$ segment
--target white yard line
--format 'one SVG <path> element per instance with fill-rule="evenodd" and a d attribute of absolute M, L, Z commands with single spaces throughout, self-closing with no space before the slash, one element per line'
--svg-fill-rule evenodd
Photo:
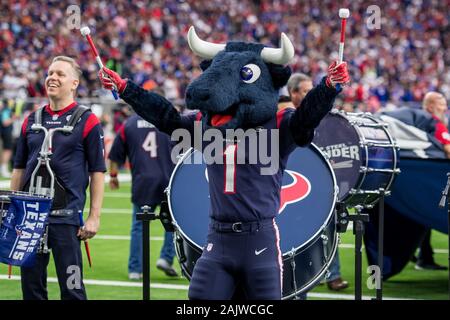
<path fill-rule="evenodd" d="M 105 192 L 104 194 L 104 198 L 122 198 L 131 199 L 131 191 L 130 193 L 124 192 Z M 89 199 L 89 194 L 87 194 L 86 195 Z"/>
<path fill-rule="evenodd" d="M 83 281 L 87 285 L 109 286 L 118 287 L 133 287 L 142 288 L 142 283 L 138 282 L 123 281 L 103 280 L 84 279 Z M 348 294 L 319 293 L 308 293 L 308 298 L 334 299 L 354 300 L 354 295 Z M 155 283 L 151 284 L 151 288 L 159 289 L 174 290 L 179 290 L 188 291 L 188 285 L 165 284 L 161 283 Z M 7 280 L 11 280 L 20 281 L 20 276 L 11 276 L 11 279 L 8 279 L 8 275 L 0 275 L 0 280 Z M 384 300 L 412 300 L 414 299 L 391 297 L 383 297 Z M 57 283 L 57 278 L 52 277 L 48 277 L 48 282 Z M 370 296 L 363 296 L 362 298 L 365 300 L 370 300 L 374 297 Z"/>
<path fill-rule="evenodd" d="M 118 177 L 120 182 L 120 183 L 128 185 L 131 181 L 131 174 L 123 173 L 119 173 Z M 10 187 L 10 181 L 9 179 L 7 180 L 0 180 L 0 189 L 9 189 Z M 110 179 L 109 175 L 105 175 L 105 183 L 109 183 L 109 179 Z"/>
<path fill-rule="evenodd" d="M 127 214 L 131 215 L 132 213 L 132 209 L 127 209 L 109 208 L 102 208 L 101 211 L 101 213 L 110 214 Z M 86 213 L 88 210 L 89 209 L 85 209 Z"/>
<path fill-rule="evenodd" d="M 307 296 L 309 298 L 333 299 L 352 300 L 354 300 L 354 295 L 347 294 L 343 294 L 323 293 L 308 293 Z M 387 297 L 383 296 L 383 300 L 416 300 L 418 299 L 403 298 L 391 297 Z M 374 291 L 374 296 L 362 296 L 363 301 L 364 300 L 371 300 L 375 297 L 375 293 Z"/>
<path fill-rule="evenodd" d="M 120 173 L 119 172 L 118 177 L 119 182 L 131 182 L 131 174 L 127 173 Z M 108 174 L 105 174 L 105 183 L 109 183 L 110 178 Z"/>
<path fill-rule="evenodd" d="M 339 248 L 348 249 L 353 249 L 355 248 L 354 244 L 341 244 L 343 243 L 339 244 Z M 434 253 L 443 254 L 447 254 L 448 252 L 448 250 L 446 249 L 439 249 L 433 248 Z M 364 246 L 361 247 L 364 249 Z"/>
<path fill-rule="evenodd" d="M 84 279 L 83 282 L 87 285 L 109 286 L 122 287 L 142 287 L 142 282 L 120 281 L 108 280 L 104 280 Z M 151 284 L 151 288 L 167 289 L 172 290 L 189 290 L 187 285 L 164 284 L 158 283 L 154 283 L 156 284 Z M 4 275 L 0 274 L 0 280 L 7 280 L 11 280 L 20 281 L 21 277 L 12 274 L 11 279 L 8 278 L 8 275 Z M 58 283 L 57 278 L 53 277 L 47 277 L 47 281 L 51 283 Z"/>
<path fill-rule="evenodd" d="M 130 240 L 130 236 L 116 235 L 97 235 L 91 240 L 97 240 L 95 239 L 102 240 Z M 164 239 L 164 237 L 150 237 L 150 240 L 153 241 L 163 241 Z"/>
<path fill-rule="evenodd" d="M 130 236 L 122 235 L 97 235 L 92 239 L 107 240 L 130 240 Z M 354 249 L 354 244 L 347 244 L 341 243 L 340 245 L 339 243 L 339 248 L 344 249 Z M 433 248 L 433 252 L 440 254 L 447 254 L 449 250 L 445 249 L 437 249 Z M 152 241 L 162 241 L 165 239 L 162 237 L 150 237 L 151 242 Z"/>

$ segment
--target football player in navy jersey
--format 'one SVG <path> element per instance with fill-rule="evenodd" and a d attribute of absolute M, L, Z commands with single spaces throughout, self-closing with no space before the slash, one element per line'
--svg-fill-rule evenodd
<path fill-rule="evenodd" d="M 105 170 L 103 133 L 98 119 L 92 112 L 86 111 L 81 116 L 70 134 L 56 132 L 53 137 L 53 146 L 50 165 L 60 188 L 55 194 L 52 210 L 49 215 L 48 244 L 54 258 L 62 299 L 87 299 L 82 279 L 83 273 L 80 241 L 94 237 L 99 228 L 104 186 L 104 174 Z M 78 108 L 82 108 L 75 100 L 76 92 L 82 72 L 75 60 L 69 57 L 61 56 L 54 58 L 48 70 L 45 86 L 50 103 L 43 108 L 40 120 L 43 127 L 49 129 L 63 127 Z M 36 119 L 34 111 L 24 121 L 18 142 L 11 182 L 11 190 L 23 190 L 28 188 L 32 172 L 37 164 L 37 160 L 44 138 L 44 131 L 36 131 L 31 128 Z M 47 266 L 49 262 L 50 253 L 37 254 L 35 267 L 21 269 L 23 299 L 47 299 Z M 90 181 L 90 203 L 89 214 L 83 226 L 83 213 L 89 181 Z"/>
<path fill-rule="evenodd" d="M 243 287 L 247 299 L 280 299 L 282 294 L 282 255 L 279 244 L 280 235 L 274 219 L 279 211 L 282 176 L 290 153 L 298 146 L 306 146 L 312 141 L 315 129 L 332 106 L 335 98 L 340 91 L 335 88 L 336 84 L 346 84 L 349 80 L 346 63 L 332 63 L 322 82 L 308 93 L 298 109 L 284 109 L 277 113 L 278 90 L 286 84 L 291 73 L 289 67 L 285 66 L 293 57 L 294 49 L 287 36 L 283 34 L 281 48 L 267 48 L 260 44 L 233 42 L 225 44 L 209 43 L 200 39 L 192 26 L 188 34 L 188 42 L 194 53 L 205 59 L 201 65 L 204 73 L 188 85 L 186 93 L 186 108 L 198 110 L 194 115 L 179 115 L 170 102 L 158 94 L 142 89 L 131 81 L 122 79 L 118 74 L 106 68 L 98 73 L 104 89 L 116 88 L 122 98 L 142 117 L 153 124 L 160 130 L 169 134 L 181 128 L 190 132 L 195 139 L 194 131 L 199 120 L 203 132 L 208 132 L 212 129 L 226 134 L 226 129 L 254 129 L 258 140 L 254 144 L 269 152 L 279 165 L 262 172 L 266 165 L 260 158 L 255 162 L 249 161 L 254 155 L 249 153 L 253 145 L 240 145 L 245 139 L 230 139 L 222 136 L 220 142 L 223 147 L 223 161 L 213 162 L 207 165 L 210 199 L 210 228 L 202 255 L 195 265 L 189 289 L 189 299 L 231 299 L 237 286 Z M 211 142 L 204 139 L 200 145 L 204 152 Z M 246 161 L 242 163 L 236 160 L 243 154 Z M 275 141 L 266 137 L 278 137 Z"/>
<path fill-rule="evenodd" d="M 171 159 L 172 142 L 167 134 L 162 133 L 151 124 L 137 115 L 132 115 L 120 128 L 109 153 L 110 165 L 110 185 L 111 189 L 119 188 L 118 171 L 119 166 L 125 163 L 127 156 L 131 165 L 132 181 L 132 195 L 133 211 L 129 260 L 128 265 L 129 280 L 139 280 L 142 276 L 142 223 L 136 220 L 136 214 L 144 205 L 148 205 L 154 210 L 164 199 L 164 191 L 168 185 L 174 166 Z M 168 276 L 177 277 L 177 273 L 172 266 L 175 254 L 172 232 L 166 232 L 161 253 L 156 265 L 158 269 L 163 270 Z"/>

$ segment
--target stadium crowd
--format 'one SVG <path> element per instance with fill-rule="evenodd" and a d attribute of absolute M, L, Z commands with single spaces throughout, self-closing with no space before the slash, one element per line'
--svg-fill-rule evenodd
<path fill-rule="evenodd" d="M 436 90 L 445 93 L 450 99 L 450 33 L 445 32 L 449 25 L 448 1 L 428 0 L 399 1 L 373 1 L 381 10 L 380 29 L 370 30 L 366 22 L 371 13 L 366 12 L 369 5 L 366 1 L 332 1 L 258 0 L 212 0 L 208 1 L 180 0 L 132 1 L 114 0 L 96 2 L 80 1 L 81 24 L 90 26 L 96 43 L 108 66 L 146 88 L 161 87 L 168 98 L 174 101 L 182 100 L 186 86 L 198 73 L 198 62 L 189 49 L 185 37 L 188 27 L 193 24 L 202 38 L 212 41 L 225 42 L 230 39 L 241 39 L 278 45 L 280 32 L 286 32 L 295 45 L 297 54 L 292 66 L 295 71 L 313 75 L 316 81 L 324 74 L 328 59 L 337 57 L 340 22 L 337 14 L 340 7 L 348 7 L 352 14 L 348 24 L 345 60 L 349 63 L 353 81 L 346 93 L 346 100 L 370 102 L 373 106 L 390 101 L 395 104 L 412 101 L 420 102 L 427 91 Z M 45 70 L 49 63 L 48 58 L 64 53 L 77 58 L 83 69 L 84 80 L 78 91 L 81 97 L 99 96 L 109 94 L 101 91 L 96 75 L 97 68 L 92 59 L 87 45 L 78 30 L 70 30 L 67 25 L 68 19 L 73 12 L 67 10 L 70 4 L 65 1 L 28 1 L 2 0 L 0 7 L 0 96 L 7 98 L 39 97 L 44 95 L 43 83 Z"/>
<path fill-rule="evenodd" d="M 450 16 L 446 1 L 433 0 L 391 1 L 374 1 L 368 4 L 364 1 L 296 0 L 212 0 L 206 1 L 178 0 L 133 1 L 129 0 L 78 1 L 80 27 L 87 25 L 107 67 L 112 69 L 147 89 L 160 88 L 169 100 L 182 107 L 185 89 L 190 81 L 200 74 L 198 58 L 193 55 L 187 44 L 186 35 L 189 26 L 194 25 L 200 37 L 208 41 L 221 42 L 238 39 L 264 43 L 277 47 L 281 32 L 285 32 L 295 45 L 296 55 L 291 65 L 294 71 L 310 75 L 316 84 L 326 72 L 327 62 L 337 58 L 340 24 L 338 13 L 340 7 L 348 7 L 352 13 L 348 24 L 344 59 L 348 62 L 352 83 L 346 88 L 338 107 L 348 110 L 376 112 L 382 106 L 394 107 L 405 104 L 419 106 L 427 91 L 440 91 L 450 100 L 450 35 L 448 31 Z M 41 103 L 40 98 L 45 97 L 44 80 L 50 57 L 63 54 L 75 57 L 82 67 L 83 77 L 78 90 L 79 98 L 96 98 L 103 105 L 114 104 L 111 94 L 102 89 L 97 78 L 97 66 L 92 58 L 89 48 L 78 29 L 71 29 L 69 24 L 78 21 L 70 2 L 51 0 L 44 1 L 12 0 L 0 0 L 0 109 L 11 109 L 10 115 L 14 121 L 13 137 L 17 138 L 23 116 Z M 116 104 L 115 114 L 107 113 L 102 114 L 104 122 L 114 122 L 112 128 L 119 127 L 116 120 L 122 119 L 126 108 Z M 369 29 L 375 20 L 369 18 L 374 13 L 367 11 L 369 5 L 377 5 L 380 9 L 380 29 Z"/>

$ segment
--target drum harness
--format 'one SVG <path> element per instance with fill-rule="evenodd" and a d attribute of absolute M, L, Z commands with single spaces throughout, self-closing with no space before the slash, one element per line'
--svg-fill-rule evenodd
<path fill-rule="evenodd" d="M 62 127 L 47 129 L 42 124 L 42 112 L 45 107 L 38 108 L 35 113 L 35 122 L 30 128 L 37 133 L 40 131 L 44 131 L 44 139 L 37 160 L 37 164 L 31 175 L 28 189 L 25 184 L 24 190 L 28 190 L 29 194 L 44 196 L 49 197 L 56 200 L 52 206 L 51 216 L 63 216 L 68 215 L 68 211 L 63 209 L 66 205 L 66 191 L 55 176 L 50 165 L 50 162 L 53 149 L 53 136 L 55 132 L 61 132 L 66 135 L 70 135 L 83 114 L 89 110 L 88 107 L 80 105 L 71 116 L 66 125 Z M 47 224 L 37 253 L 47 253 L 50 251 L 48 247 L 48 224 Z M 44 184 L 49 181 L 49 186 L 44 186 Z M 56 180 L 56 189 L 55 187 Z"/>

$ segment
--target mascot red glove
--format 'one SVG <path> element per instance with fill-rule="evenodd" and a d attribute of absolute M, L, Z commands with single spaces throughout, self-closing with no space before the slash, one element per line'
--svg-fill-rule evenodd
<path fill-rule="evenodd" d="M 103 88 L 109 90 L 115 89 L 120 95 L 125 89 L 127 81 L 121 78 L 120 75 L 113 71 L 105 67 L 103 67 L 98 73 Z"/>
<path fill-rule="evenodd" d="M 347 65 L 346 61 L 339 64 L 335 60 L 329 67 L 327 72 L 326 85 L 331 88 L 335 88 L 338 83 L 342 86 L 350 82 L 350 77 L 347 69 Z"/>

